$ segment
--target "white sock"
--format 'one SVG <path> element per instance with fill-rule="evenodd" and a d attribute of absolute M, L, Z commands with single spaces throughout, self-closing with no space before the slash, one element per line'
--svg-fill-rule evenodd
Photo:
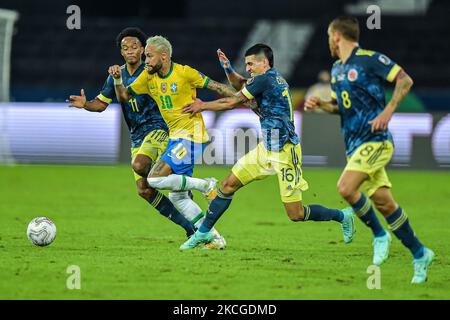
<path fill-rule="evenodd" d="M 190 221 L 195 221 L 194 225 L 197 227 L 197 225 L 201 219 L 204 215 L 201 208 L 190 198 L 188 192 L 184 191 L 185 192 L 169 192 L 169 199 L 180 212 L 184 217 Z"/>
<path fill-rule="evenodd" d="M 183 191 L 186 190 L 197 190 L 205 193 L 208 188 L 209 184 L 205 179 L 194 178 L 182 175 L 171 174 L 171 175 L 164 177 L 149 177 L 147 180 L 150 186 L 156 189 L 163 190 Z"/>
<path fill-rule="evenodd" d="M 190 221 L 194 222 L 195 227 L 199 228 L 204 220 L 204 215 L 201 208 L 198 205 L 198 204 L 191 199 L 188 192 L 184 191 L 185 192 L 169 192 L 169 199 L 180 212 L 184 217 Z M 215 237 L 219 236 L 217 231 L 213 227 L 211 230 Z"/>

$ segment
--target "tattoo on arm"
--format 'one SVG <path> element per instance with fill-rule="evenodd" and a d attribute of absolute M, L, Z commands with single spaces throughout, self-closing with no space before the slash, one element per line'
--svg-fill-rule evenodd
<path fill-rule="evenodd" d="M 396 106 L 403 100 L 410 90 L 413 84 L 413 82 L 411 78 L 410 78 L 408 74 L 406 74 L 402 69 L 397 77 L 397 78 L 391 102 Z"/>
<path fill-rule="evenodd" d="M 236 91 L 233 87 L 222 84 L 213 80 L 211 80 L 208 82 L 207 89 L 208 89 L 216 92 L 221 95 L 225 97 L 229 97 L 233 96 L 236 92 Z"/>
<path fill-rule="evenodd" d="M 159 159 L 153 166 L 151 169 L 149 176 L 155 176 L 157 177 L 161 175 L 161 172 L 164 167 L 166 164 L 165 160 Z"/>

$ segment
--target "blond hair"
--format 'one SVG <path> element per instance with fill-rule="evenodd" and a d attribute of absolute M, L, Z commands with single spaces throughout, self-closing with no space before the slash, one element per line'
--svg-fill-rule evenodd
<path fill-rule="evenodd" d="M 164 52 L 168 53 L 169 57 L 172 57 L 172 47 L 171 43 L 164 37 L 159 35 L 157 36 L 153 36 L 147 39 L 146 44 L 147 45 L 152 45 L 156 46 L 158 51 L 160 52 Z"/>

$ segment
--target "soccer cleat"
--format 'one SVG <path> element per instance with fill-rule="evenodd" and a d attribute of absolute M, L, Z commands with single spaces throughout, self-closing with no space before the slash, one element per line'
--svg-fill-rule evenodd
<path fill-rule="evenodd" d="M 424 254 L 421 258 L 413 260 L 414 272 L 413 279 L 412 277 L 411 283 L 414 284 L 419 284 L 423 283 L 427 281 L 427 274 L 428 268 L 432 263 L 433 260 L 435 256 L 434 252 L 430 249 L 426 248 L 424 248 Z"/>
<path fill-rule="evenodd" d="M 182 250 L 186 250 L 193 249 L 199 245 L 205 243 L 210 243 L 213 238 L 212 232 L 202 233 L 198 231 L 196 231 L 188 240 L 181 245 L 179 249 Z"/>
<path fill-rule="evenodd" d="M 352 242 L 355 232 L 356 234 L 356 229 L 354 219 L 352 206 L 341 210 L 344 216 L 344 218 L 341 223 L 342 233 L 343 231 L 344 242 L 347 244 Z"/>
<path fill-rule="evenodd" d="M 205 178 L 204 180 L 208 181 L 208 187 L 206 191 L 202 193 L 209 203 L 217 196 L 217 190 L 216 186 L 218 181 L 216 178 Z"/>
<path fill-rule="evenodd" d="M 379 237 L 375 237 L 375 238 L 373 242 L 374 251 L 373 258 L 373 264 L 378 266 L 385 262 L 387 259 L 389 255 L 389 250 L 392 239 L 391 235 L 386 231 L 386 235 Z"/>
<path fill-rule="evenodd" d="M 221 250 L 225 249 L 226 245 L 226 241 L 224 237 L 215 229 L 213 228 L 211 231 L 213 238 L 211 241 L 211 242 L 205 244 L 201 249 L 210 249 Z"/>

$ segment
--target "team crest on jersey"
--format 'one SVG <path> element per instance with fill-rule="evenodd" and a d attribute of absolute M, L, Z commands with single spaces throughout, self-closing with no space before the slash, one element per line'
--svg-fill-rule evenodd
<path fill-rule="evenodd" d="M 177 85 L 176 83 L 172 83 L 170 86 L 170 91 L 173 93 L 177 92 Z"/>
<path fill-rule="evenodd" d="M 389 65 L 391 61 L 390 60 L 389 58 L 384 55 L 380 55 L 378 58 L 379 61 L 386 65 Z"/>
<path fill-rule="evenodd" d="M 350 69 L 347 75 L 348 80 L 353 82 L 354 81 L 357 79 L 358 75 L 358 73 L 356 69 Z"/>
<path fill-rule="evenodd" d="M 162 93 L 166 93 L 167 91 L 167 83 L 163 82 L 165 83 L 161 83 L 161 91 Z"/>

